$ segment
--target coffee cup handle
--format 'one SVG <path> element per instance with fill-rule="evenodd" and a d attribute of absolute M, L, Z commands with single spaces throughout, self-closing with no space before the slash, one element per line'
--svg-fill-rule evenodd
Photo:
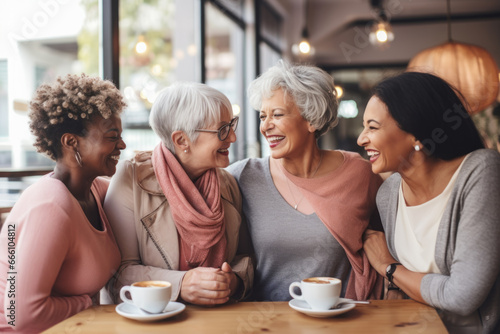
<path fill-rule="evenodd" d="M 301 283 L 299 282 L 294 282 L 290 284 L 289 288 L 289 292 L 291 296 L 295 299 L 301 300 L 305 300 L 304 299 L 303 295 L 299 295 L 295 294 L 294 289 L 294 287 L 299 287 L 297 288 L 301 289 Z"/>
<path fill-rule="evenodd" d="M 130 290 L 131 286 L 123 286 L 120 291 L 120 298 L 121 298 L 123 302 L 134 305 L 133 301 L 126 296 L 126 294 L 127 290 L 130 294 Z"/>

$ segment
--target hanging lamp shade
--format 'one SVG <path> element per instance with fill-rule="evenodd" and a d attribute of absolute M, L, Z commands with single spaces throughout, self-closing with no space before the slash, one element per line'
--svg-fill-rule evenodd
<path fill-rule="evenodd" d="M 489 53 L 483 48 L 471 44 L 459 43 L 451 41 L 422 51 L 413 57 L 410 61 L 407 68 L 408 71 L 425 72 L 434 74 L 442 78 L 459 90 L 465 98 L 470 107 L 470 114 L 474 114 L 483 110 L 494 102 L 498 96 L 499 88 L 499 70 L 495 61 Z"/>

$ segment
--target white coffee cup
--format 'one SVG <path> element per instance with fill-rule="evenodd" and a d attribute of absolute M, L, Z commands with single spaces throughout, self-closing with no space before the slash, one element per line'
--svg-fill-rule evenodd
<path fill-rule="evenodd" d="M 340 279 L 329 277 L 312 277 L 310 278 L 304 279 L 300 282 L 294 282 L 290 284 L 289 291 L 290 295 L 295 299 L 306 301 L 313 310 L 328 310 L 333 307 L 338 303 L 340 296 L 342 284 Z M 301 295 L 297 295 L 294 291 L 295 286 L 301 290 Z"/>
<path fill-rule="evenodd" d="M 122 287 L 120 291 L 120 298 L 126 303 L 132 304 L 142 310 L 152 313 L 161 313 L 165 309 L 169 302 L 171 297 L 171 283 L 164 281 L 143 281 L 139 282 L 136 282 L 131 285 Z M 126 295 L 127 290 L 130 294 L 131 298 L 130 300 Z"/>

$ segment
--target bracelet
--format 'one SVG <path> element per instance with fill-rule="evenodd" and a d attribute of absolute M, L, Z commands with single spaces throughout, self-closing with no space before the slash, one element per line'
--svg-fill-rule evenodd
<path fill-rule="evenodd" d="M 391 282 L 389 282 L 388 287 L 388 291 L 394 291 L 392 290 L 401 291 L 401 289 L 393 283 Z"/>

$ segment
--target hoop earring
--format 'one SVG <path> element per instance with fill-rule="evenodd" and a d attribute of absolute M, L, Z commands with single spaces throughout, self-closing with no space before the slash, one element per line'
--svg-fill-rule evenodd
<path fill-rule="evenodd" d="M 420 146 L 416 145 L 414 147 L 415 151 L 418 151 L 416 152 L 420 151 L 421 147 L 420 149 Z"/>
<path fill-rule="evenodd" d="M 77 150 L 75 153 L 75 158 L 77 162 L 80 167 L 83 167 L 82 160 L 80 153 Z"/>

